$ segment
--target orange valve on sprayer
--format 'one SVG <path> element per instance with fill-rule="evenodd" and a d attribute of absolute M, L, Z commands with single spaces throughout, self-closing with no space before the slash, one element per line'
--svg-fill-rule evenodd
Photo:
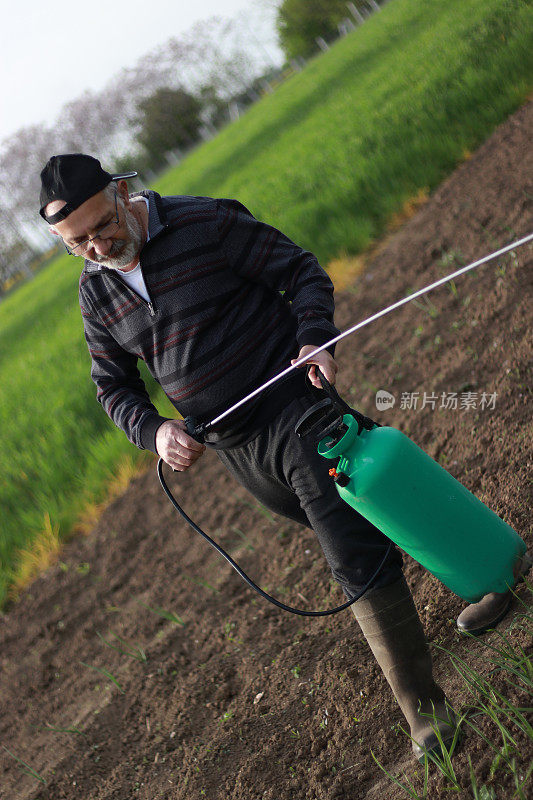
<path fill-rule="evenodd" d="M 329 474 L 338 485 L 342 487 L 346 486 L 349 483 L 350 479 L 345 473 L 341 472 L 338 473 L 335 468 L 329 469 Z"/>

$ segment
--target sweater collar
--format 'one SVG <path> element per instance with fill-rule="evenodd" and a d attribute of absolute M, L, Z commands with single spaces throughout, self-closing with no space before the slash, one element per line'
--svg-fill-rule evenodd
<path fill-rule="evenodd" d="M 150 242 L 162 232 L 167 226 L 167 220 L 161 197 L 157 192 L 150 190 L 144 190 L 130 194 L 130 199 L 140 196 L 144 197 L 148 199 L 148 232 Z M 84 272 L 88 273 L 92 273 L 100 271 L 110 271 L 110 269 L 99 263 L 85 260 Z"/>

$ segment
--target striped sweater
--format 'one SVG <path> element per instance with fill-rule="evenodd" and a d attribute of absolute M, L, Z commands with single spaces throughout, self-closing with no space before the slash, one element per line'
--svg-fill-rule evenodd
<path fill-rule="evenodd" d="M 333 285 L 317 260 L 276 229 L 259 221 L 237 200 L 185 196 L 163 197 L 151 191 L 140 193 L 149 199 L 149 239 L 140 252 L 140 264 L 150 299 L 146 301 L 123 281 L 118 272 L 87 260 L 80 278 L 79 297 L 86 339 L 92 361 L 91 376 L 97 388 L 97 398 L 111 419 L 138 448 L 155 450 L 155 434 L 165 420 L 152 404 L 137 367 L 138 358 L 143 360 L 176 409 L 184 416 L 192 415 L 207 422 L 289 364 L 304 344 L 319 346 L 339 333 L 333 322 Z M 259 399 L 236 418 L 228 417 L 228 426 L 208 436 L 207 443 L 215 447 L 240 445 L 280 404 Z"/>

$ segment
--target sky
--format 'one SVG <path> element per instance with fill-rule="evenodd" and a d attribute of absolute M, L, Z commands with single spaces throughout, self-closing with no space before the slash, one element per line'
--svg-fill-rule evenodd
<path fill-rule="evenodd" d="M 78 97 L 85 90 L 99 90 L 123 67 L 135 63 L 139 58 L 170 38 L 185 32 L 197 22 L 215 16 L 230 18 L 250 7 L 250 2 L 267 7 L 275 4 L 270 0 L 154 0 L 147 2 L 140 0 L 91 0 L 90 4 L 67 0 L 54 0 L 53 4 L 35 0 L 17 3 L 0 0 L 3 10 L 0 37 L 0 61 L 2 80 L 0 88 L 0 142 L 24 126 L 42 123 L 49 125 L 56 119 L 63 104 Z"/>

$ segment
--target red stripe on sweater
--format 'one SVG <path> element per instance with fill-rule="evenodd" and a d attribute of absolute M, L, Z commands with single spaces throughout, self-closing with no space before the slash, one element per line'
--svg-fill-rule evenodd
<path fill-rule="evenodd" d="M 274 247 L 274 243 L 270 241 L 276 237 L 276 231 L 269 231 L 269 234 L 266 238 L 256 259 L 256 265 L 247 275 L 252 278 L 254 278 L 262 272 L 264 264 L 270 255 Z"/>
<path fill-rule="evenodd" d="M 220 364 L 218 370 L 213 370 L 206 375 L 187 385 L 179 393 L 166 393 L 171 398 L 177 401 L 184 399 L 210 383 L 212 383 L 230 371 L 235 364 L 254 350 L 261 341 L 275 328 L 280 315 L 279 311 L 273 317 L 269 325 L 263 329 L 263 335 L 259 338 L 255 338 L 252 342 L 248 342 L 244 345 L 230 357 Z"/>
<path fill-rule="evenodd" d="M 142 304 L 142 300 L 140 298 L 137 300 L 132 298 L 126 301 L 115 309 L 114 312 L 111 312 L 102 316 L 102 322 L 106 325 L 110 326 L 117 323 L 119 321 L 130 311 L 136 308 Z"/>
<path fill-rule="evenodd" d="M 168 224 L 171 225 L 182 222 L 192 222 L 199 221 L 199 222 L 207 220 L 214 219 L 214 215 L 212 211 L 211 212 L 205 211 L 193 212 L 195 211 L 190 211 L 185 213 L 181 213 L 177 216 L 173 217 L 168 220 Z"/>
<path fill-rule="evenodd" d="M 179 277 L 170 277 L 151 283 L 151 287 L 155 294 L 162 294 L 163 290 L 167 290 L 180 285 L 189 281 L 190 277 L 195 274 L 199 277 L 205 277 L 214 273 L 226 265 L 226 259 L 217 259 L 217 260 L 193 267 L 180 273 Z"/>

